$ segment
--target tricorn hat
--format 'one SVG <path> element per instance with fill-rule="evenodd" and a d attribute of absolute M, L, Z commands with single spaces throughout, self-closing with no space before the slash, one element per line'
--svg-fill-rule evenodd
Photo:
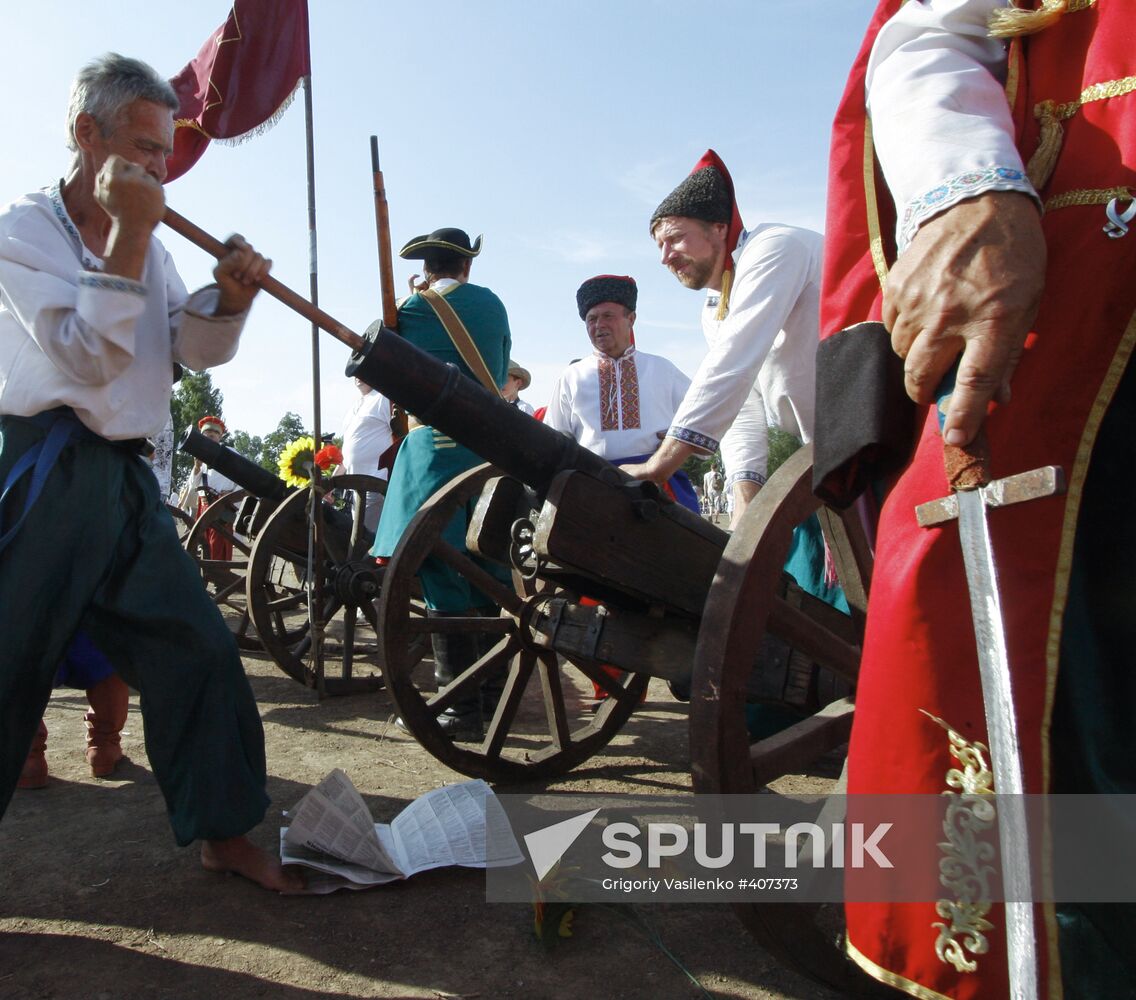
<path fill-rule="evenodd" d="M 521 383 L 520 388 L 521 392 L 531 384 L 531 373 L 521 365 L 510 359 L 507 374 L 516 377 Z"/>
<path fill-rule="evenodd" d="M 400 257 L 407 259 L 425 259 L 427 252 L 432 249 L 455 254 L 470 258 L 476 257 L 481 252 L 482 236 L 478 236 L 472 244 L 467 233 L 457 228 L 445 227 L 426 235 L 417 236 L 406 243 L 399 252 Z"/>
<path fill-rule="evenodd" d="M 228 431 L 221 417 L 207 415 L 198 420 L 198 430 L 203 433 L 207 430 L 214 430 L 223 435 Z"/>
<path fill-rule="evenodd" d="M 607 274 L 594 277 L 587 280 L 577 290 L 576 297 L 580 318 L 584 319 L 591 308 L 602 302 L 610 301 L 622 305 L 631 311 L 635 311 L 637 302 L 637 285 L 632 277 Z"/>

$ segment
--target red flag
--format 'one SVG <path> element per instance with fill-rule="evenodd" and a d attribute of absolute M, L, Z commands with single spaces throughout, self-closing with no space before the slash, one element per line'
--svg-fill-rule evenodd
<path fill-rule="evenodd" d="M 238 141 L 271 126 L 289 104 L 301 79 L 310 73 L 307 0 L 236 0 L 225 23 L 209 36 L 196 57 L 171 82 L 181 102 L 175 118 L 174 152 L 167 160 L 167 182 L 181 176 L 193 166 L 213 138 Z"/>

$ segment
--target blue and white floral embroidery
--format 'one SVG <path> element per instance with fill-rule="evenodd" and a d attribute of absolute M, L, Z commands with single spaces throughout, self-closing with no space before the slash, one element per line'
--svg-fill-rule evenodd
<path fill-rule="evenodd" d="M 131 293 L 145 296 L 146 290 L 144 283 L 130 279 L 93 272 L 84 272 L 78 276 L 78 284 L 86 287 Z"/>
<path fill-rule="evenodd" d="M 1037 197 L 1035 190 L 1022 169 L 1003 166 L 992 166 L 976 170 L 972 170 L 948 179 L 909 201 L 904 210 L 898 229 L 897 238 L 899 250 L 904 250 L 910 243 L 921 225 L 931 217 L 967 198 L 992 190 L 1015 190 Z"/>
<path fill-rule="evenodd" d="M 718 449 L 719 441 L 699 432 L 673 426 L 666 432 L 668 436 L 712 453 Z"/>
<path fill-rule="evenodd" d="M 88 270 L 102 270 L 102 262 L 89 251 L 83 243 L 80 234 L 68 215 L 62 199 L 62 182 L 58 182 L 46 190 L 51 202 L 53 210 L 60 224 L 72 239 L 83 267 Z"/>
<path fill-rule="evenodd" d="M 745 481 L 755 482 L 759 485 L 764 485 L 766 481 L 766 477 L 754 471 L 739 471 L 730 475 L 726 484 L 726 490 L 731 489 L 735 483 Z"/>

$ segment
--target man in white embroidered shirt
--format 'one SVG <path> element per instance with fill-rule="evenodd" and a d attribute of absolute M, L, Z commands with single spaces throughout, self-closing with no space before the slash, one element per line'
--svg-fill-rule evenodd
<path fill-rule="evenodd" d="M 816 232 L 779 224 L 759 224 L 748 232 L 743 229 L 730 176 L 720 158 L 709 149 L 690 174 L 655 210 L 649 231 L 660 249 L 661 261 L 686 288 L 709 290 L 702 312 L 702 326 L 709 348 L 659 450 L 645 463 L 624 467 L 634 477 L 662 482 L 692 454 L 714 453 L 720 446 L 726 473 L 726 489 L 734 494 L 733 528 L 768 475 L 768 427 L 775 427 L 806 443 L 813 431 L 822 239 Z"/>
<path fill-rule="evenodd" d="M 601 275 L 584 282 L 577 291 L 577 306 L 593 347 L 593 355 L 574 362 L 559 378 L 544 417 L 545 424 L 569 434 L 587 449 L 616 464 L 645 461 L 654 452 L 689 387 L 689 379 L 666 358 L 637 351 L 633 331 L 638 286 L 630 276 Z M 678 501 L 697 512 L 697 498 L 685 473 L 678 469 L 667 478 L 667 487 Z"/>
<path fill-rule="evenodd" d="M 303 882 L 243 836 L 262 820 L 268 804 L 263 734 L 257 709 L 232 636 L 204 591 L 136 443 L 160 431 L 168 417 L 174 362 L 197 370 L 229 360 L 235 352 L 245 315 L 270 264 L 237 235 L 213 273 L 217 283 L 188 296 L 169 256 L 152 233 L 165 209 L 163 186 L 178 100 L 169 84 L 144 63 L 110 53 L 81 70 L 72 87 L 67 126 L 73 164 L 62 182 L 19 199 L 0 211 L 0 542 L 0 620 L 6 640 L 0 646 L 0 813 L 7 806 L 65 649 L 78 629 L 86 633 L 142 698 L 147 752 L 179 844 L 201 840 L 201 861 L 209 870 L 238 872 L 273 890 L 299 889 Z"/>

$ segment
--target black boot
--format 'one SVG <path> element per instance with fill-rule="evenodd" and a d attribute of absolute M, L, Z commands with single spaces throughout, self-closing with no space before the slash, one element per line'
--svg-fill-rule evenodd
<path fill-rule="evenodd" d="M 454 632 L 450 633 L 432 633 L 431 638 L 435 668 L 435 677 L 440 692 L 479 658 L 476 636 L 468 633 Z M 455 740 L 475 741 L 483 738 L 484 732 L 481 708 L 480 694 L 475 691 L 461 697 L 437 717 L 438 724 L 446 734 Z M 430 617 L 465 616 L 459 613 L 428 611 Z"/>

